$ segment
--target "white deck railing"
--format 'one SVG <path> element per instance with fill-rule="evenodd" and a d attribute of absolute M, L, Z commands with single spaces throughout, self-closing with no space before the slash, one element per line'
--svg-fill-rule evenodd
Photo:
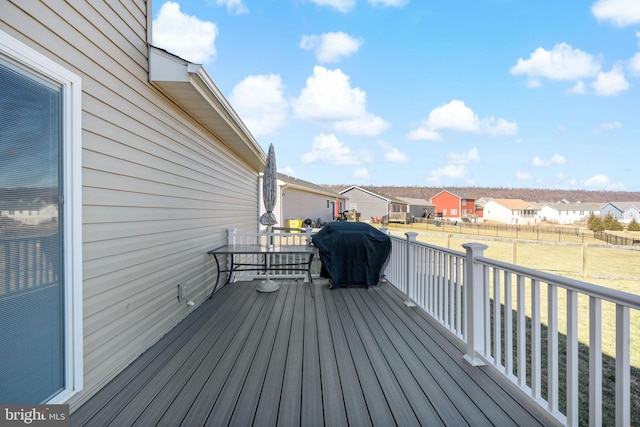
<path fill-rule="evenodd" d="M 382 273 L 385 279 L 405 294 L 407 305 L 418 305 L 466 345 L 465 359 L 474 366 L 490 365 L 515 384 L 563 424 L 578 426 L 579 382 L 578 300 L 588 300 L 588 318 L 579 320 L 589 328 L 588 390 L 581 390 L 588 395 L 589 425 L 602 426 L 603 377 L 602 354 L 602 303 L 615 306 L 615 417 L 617 426 L 630 426 L 631 403 L 630 388 L 630 310 L 640 310 L 640 296 L 619 291 L 487 258 L 482 255 L 487 246 L 479 243 L 463 244 L 464 251 L 456 251 L 416 241 L 417 233 L 407 232 L 404 238 L 391 235 L 392 251 Z M 303 233 L 273 233 L 272 244 L 308 244 L 311 233 L 310 229 Z M 238 233 L 230 230 L 229 243 L 266 243 L 266 233 Z M 277 277 L 289 278 L 301 276 L 298 272 L 284 273 Z M 566 317 L 559 319 L 560 308 L 564 302 Z M 566 335 L 566 344 L 561 347 L 559 341 L 560 334 Z M 560 383 L 560 371 L 565 373 L 566 383 Z M 247 272 L 254 277 L 260 277 L 261 272 Z M 547 338 L 543 340 L 543 329 Z"/>
<path fill-rule="evenodd" d="M 589 340 L 588 370 L 589 374 L 588 390 L 581 391 L 588 396 L 589 425 L 602 425 L 603 379 L 602 352 L 602 303 L 615 306 L 615 410 L 616 426 L 630 426 L 631 403 L 630 388 L 630 310 L 640 310 L 640 296 L 610 289 L 483 257 L 487 245 L 472 243 L 462 245 L 466 252 L 458 252 L 416 241 L 417 233 L 405 233 L 406 238 L 392 236 L 392 254 L 384 270 L 386 279 L 404 292 L 409 302 L 414 302 L 466 344 L 465 359 L 474 365 L 491 365 L 520 388 L 562 423 L 571 426 L 578 425 L 579 404 L 578 299 L 589 301 L 587 319 L 580 319 L 580 325 L 588 324 Z M 560 307 L 566 303 L 565 318 L 559 318 Z M 566 344 L 560 347 L 559 334 L 566 336 Z M 559 371 L 565 372 L 566 382 L 561 384 Z M 546 340 L 542 339 L 542 330 L 546 331 Z"/>

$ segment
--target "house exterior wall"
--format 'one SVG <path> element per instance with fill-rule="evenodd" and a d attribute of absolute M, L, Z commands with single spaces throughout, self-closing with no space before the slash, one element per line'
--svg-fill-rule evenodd
<path fill-rule="evenodd" d="M 281 217 L 285 220 L 294 219 L 304 220 L 308 218 L 315 222 L 320 219 L 324 222 L 332 222 L 334 213 L 333 208 L 335 201 L 325 195 L 316 194 L 291 188 L 283 188 L 282 193 L 283 204 Z"/>
<path fill-rule="evenodd" d="M 431 203 L 435 204 L 435 210 L 436 214 L 441 214 L 442 218 L 454 220 L 459 220 L 463 218 L 474 218 L 476 214 L 475 207 L 475 200 L 471 199 L 462 199 L 458 196 L 447 191 L 443 191 L 431 198 Z"/>
<path fill-rule="evenodd" d="M 609 203 L 602 207 L 602 208 L 600 212 L 600 216 L 604 218 L 605 217 L 609 214 L 610 214 L 615 218 L 619 220 L 623 220 L 623 211 L 614 206 L 610 203 Z"/>
<path fill-rule="evenodd" d="M 599 215 L 600 212 L 594 207 L 587 204 L 583 206 L 576 206 L 568 208 L 562 204 L 548 204 L 542 206 L 539 215 L 542 219 L 553 223 L 562 224 L 573 224 L 577 222 L 586 221 L 591 214 Z"/>
<path fill-rule="evenodd" d="M 493 201 L 489 201 L 484 206 L 483 214 L 484 220 L 488 220 L 495 221 L 508 224 L 513 224 L 513 217 L 511 209 Z"/>
<path fill-rule="evenodd" d="M 623 214 L 623 222 L 628 223 L 630 223 L 634 218 L 636 221 L 640 221 L 640 209 L 637 207 L 631 207 L 627 209 L 626 209 Z"/>
<path fill-rule="evenodd" d="M 534 224 L 538 222 L 539 216 L 538 211 L 530 210 L 526 210 L 512 209 L 494 201 L 489 201 L 484 205 L 483 214 L 484 220 L 490 220 L 513 225 L 519 225 Z"/>
<path fill-rule="evenodd" d="M 80 76 L 82 80 L 82 200 L 83 210 L 82 233 L 83 283 L 84 389 L 69 400 L 72 410 L 85 401 L 194 309 L 177 299 L 179 283 L 187 286 L 187 299 L 200 303 L 210 293 L 216 266 L 206 255 L 207 250 L 225 243 L 227 229 L 232 227 L 248 231 L 256 230 L 257 198 L 257 172 L 148 81 L 147 25 L 150 7 L 145 0 L 131 0 L 124 2 L 54 2 L 46 4 L 34 1 L 2 2 L 0 6 L 0 29 Z"/>
<path fill-rule="evenodd" d="M 351 210 L 352 206 L 355 206 L 357 212 L 361 213 L 361 218 L 363 221 L 367 221 L 372 217 L 382 217 L 388 215 L 389 209 L 389 203 L 388 201 L 355 187 L 341 193 L 341 195 L 347 197 L 345 210 Z"/>

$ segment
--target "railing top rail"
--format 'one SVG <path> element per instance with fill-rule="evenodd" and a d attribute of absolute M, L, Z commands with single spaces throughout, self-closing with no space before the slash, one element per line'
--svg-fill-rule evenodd
<path fill-rule="evenodd" d="M 438 246 L 419 241 L 414 241 L 411 243 L 427 248 L 436 250 L 440 252 L 455 256 L 461 257 L 465 257 L 466 253 L 462 251 L 458 251 Z M 396 235 L 390 234 L 390 238 L 400 241 L 406 242 L 406 237 L 401 237 Z"/>
<path fill-rule="evenodd" d="M 556 285 L 610 302 L 623 305 L 640 311 L 640 295 L 636 295 L 573 279 L 556 275 L 533 269 L 508 263 L 485 257 L 475 257 L 476 262 L 512 272 L 536 279 L 546 283 L 551 283 Z"/>

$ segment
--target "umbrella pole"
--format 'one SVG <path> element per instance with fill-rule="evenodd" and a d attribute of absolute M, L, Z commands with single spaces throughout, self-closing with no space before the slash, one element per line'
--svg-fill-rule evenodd
<path fill-rule="evenodd" d="M 265 267 L 266 265 L 265 274 L 265 280 L 260 282 L 256 289 L 259 292 L 274 292 L 279 290 L 279 285 L 274 281 L 269 279 L 270 263 L 270 253 L 269 249 L 271 248 L 271 232 L 272 226 L 267 224 L 267 239 L 266 246 L 267 250 L 265 254 Z"/>

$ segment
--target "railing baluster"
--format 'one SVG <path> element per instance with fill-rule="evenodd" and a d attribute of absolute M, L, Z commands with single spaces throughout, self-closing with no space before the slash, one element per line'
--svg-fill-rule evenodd
<path fill-rule="evenodd" d="M 462 289 L 463 277 L 461 276 L 462 262 L 461 258 L 457 257 L 456 258 L 455 286 L 455 297 L 456 317 L 456 321 L 455 328 L 457 332 L 458 336 L 462 336 Z"/>
<path fill-rule="evenodd" d="M 511 273 L 504 269 L 504 301 L 505 299 L 504 308 L 504 337 L 505 345 L 504 343 L 505 352 L 504 371 L 507 376 L 512 377 L 513 375 L 513 329 L 512 294 Z"/>
<path fill-rule="evenodd" d="M 521 275 L 517 275 L 517 332 L 516 336 L 517 340 L 517 365 L 518 385 L 522 388 L 527 387 L 526 362 L 526 312 L 525 281 L 525 277 Z"/>
<path fill-rule="evenodd" d="M 567 290 L 566 300 L 567 298 L 567 347 L 566 351 L 567 365 L 567 384 L 566 388 L 567 398 L 567 408 L 566 413 L 568 426 L 577 426 L 579 422 L 578 416 L 579 412 L 578 373 L 579 373 L 578 332 L 578 293 L 572 290 Z"/>
<path fill-rule="evenodd" d="M 589 413 L 590 425 L 597 427 L 602 426 L 602 324 L 601 299 L 590 295 L 589 302 L 589 398 Z"/>
<path fill-rule="evenodd" d="M 542 395 L 541 380 L 541 334 L 540 311 L 540 281 L 532 278 L 531 283 L 531 369 L 531 386 L 533 399 L 540 400 Z"/>
<path fill-rule="evenodd" d="M 620 304 L 616 304 L 616 351 L 615 386 L 616 426 L 626 426 L 630 425 L 630 312 L 629 307 Z"/>
<path fill-rule="evenodd" d="M 548 293 L 547 302 L 547 311 L 548 315 L 547 326 L 547 373 L 548 379 L 547 383 L 548 395 L 548 408 L 549 412 L 554 413 L 558 412 L 559 398 L 559 371 L 558 362 L 559 358 L 558 343 L 558 291 L 557 286 L 551 284 L 547 284 Z"/>
<path fill-rule="evenodd" d="M 484 346 L 485 356 L 491 356 L 491 307 L 491 298 L 490 291 L 491 293 L 490 280 L 490 267 L 485 265 L 482 267 L 483 275 L 483 287 L 482 285 L 483 293 L 482 300 L 484 305 L 483 309 L 484 317 Z"/>
<path fill-rule="evenodd" d="M 502 347 L 501 312 L 502 304 L 501 306 L 500 275 L 500 270 L 494 267 L 493 272 L 493 312 L 494 314 L 493 325 L 494 355 L 495 365 L 500 365 L 502 358 Z"/>

